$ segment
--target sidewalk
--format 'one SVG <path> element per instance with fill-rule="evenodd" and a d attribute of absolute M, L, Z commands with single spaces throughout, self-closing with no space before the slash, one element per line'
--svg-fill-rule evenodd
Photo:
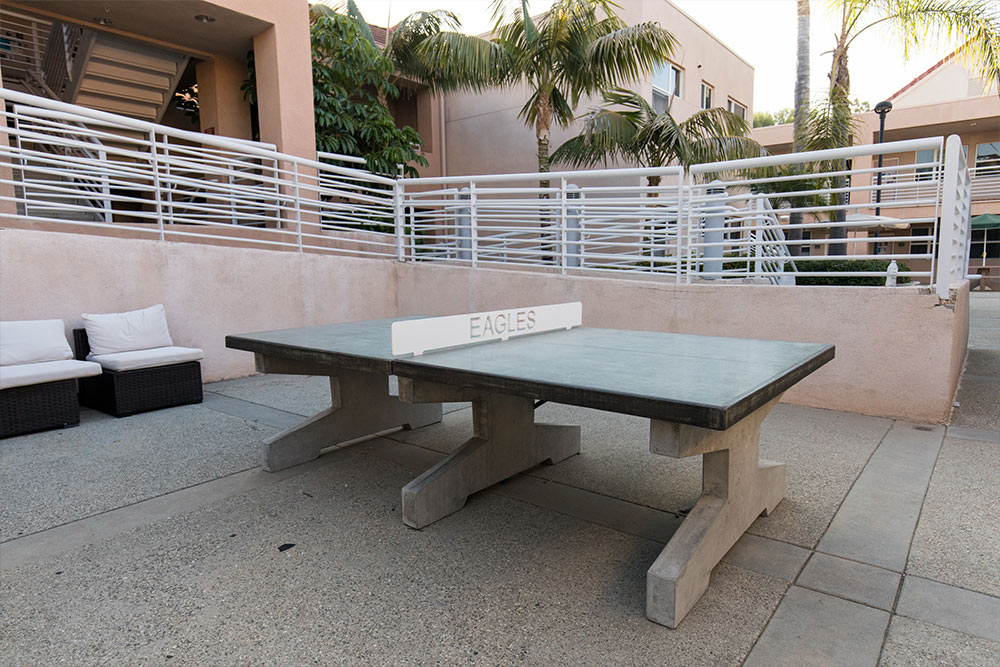
<path fill-rule="evenodd" d="M 469 409 L 450 404 L 443 423 L 417 431 L 398 432 L 331 452 L 312 463 L 270 475 L 256 468 L 260 440 L 322 408 L 329 397 L 326 379 L 261 376 L 206 385 L 205 403 L 120 419 L 85 410 L 81 427 L 0 441 L 0 635 L 5 639 L 0 664 L 298 665 L 303 664 L 468 664 L 865 665 L 1000 665 L 1000 425 L 997 421 L 1000 296 L 973 298 L 972 348 L 953 427 L 930 426 L 781 404 L 763 424 L 762 457 L 788 463 L 788 495 L 771 516 L 759 519 L 713 573 L 710 589 L 676 631 L 645 620 L 645 572 L 699 493 L 700 462 L 653 456 L 648 451 L 648 424 L 642 419 L 550 404 L 538 409 L 539 419 L 582 424 L 582 453 L 556 466 L 541 467 L 473 497 L 464 510 L 421 531 L 406 529 L 400 520 L 400 487 L 472 434 Z"/>

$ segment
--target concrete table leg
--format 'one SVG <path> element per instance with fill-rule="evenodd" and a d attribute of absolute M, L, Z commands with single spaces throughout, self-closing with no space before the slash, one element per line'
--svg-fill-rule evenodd
<path fill-rule="evenodd" d="M 708 587 L 711 571 L 758 516 L 770 513 L 785 495 L 785 465 L 758 460 L 761 423 L 780 397 L 759 408 L 725 432 L 653 420 L 651 424 L 650 445 L 652 452 L 675 457 L 703 454 L 703 494 L 647 573 L 647 618 L 675 629 Z"/>
<path fill-rule="evenodd" d="M 322 449 L 336 444 L 398 427 L 413 429 L 442 421 L 441 404 L 415 405 L 408 404 L 389 394 L 388 377 L 385 373 L 373 373 L 330 367 L 306 366 L 295 362 L 283 363 L 278 360 L 258 358 L 258 369 L 267 372 L 318 375 L 328 375 L 330 379 L 332 406 L 327 409 L 263 441 L 262 466 L 269 473 L 310 461 L 318 457 Z"/>
<path fill-rule="evenodd" d="M 415 402 L 472 401 L 474 436 L 452 454 L 405 486 L 402 492 L 402 508 L 404 524 L 419 529 L 462 509 L 470 495 L 542 463 L 554 464 L 578 453 L 580 449 L 580 426 L 573 425 L 535 424 L 533 399 L 449 387 L 432 383 L 416 382 L 400 377 L 400 395 L 403 400 Z"/>

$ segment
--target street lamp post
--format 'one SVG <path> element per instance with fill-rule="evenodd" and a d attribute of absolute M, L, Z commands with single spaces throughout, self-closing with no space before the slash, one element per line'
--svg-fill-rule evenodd
<path fill-rule="evenodd" d="M 886 115 L 892 110 L 893 106 L 890 101 L 882 101 L 875 106 L 874 110 L 880 119 L 880 123 L 878 141 L 879 144 L 883 143 Z M 875 213 L 876 217 L 880 216 L 881 189 L 882 179 L 883 155 L 881 152 L 878 157 L 877 185 L 876 192 L 876 204 Z"/>

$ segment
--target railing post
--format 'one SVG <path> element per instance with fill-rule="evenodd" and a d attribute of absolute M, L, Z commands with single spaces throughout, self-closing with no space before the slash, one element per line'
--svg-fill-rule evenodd
<path fill-rule="evenodd" d="M 394 228 L 396 244 L 396 255 L 397 261 L 401 262 L 405 261 L 405 250 L 406 242 L 405 229 L 404 196 L 404 188 L 401 179 L 396 179 L 393 188 Z M 412 245 L 415 245 L 415 238 Z"/>
<path fill-rule="evenodd" d="M 560 177 L 560 214 L 558 231 L 559 237 L 560 259 L 561 274 L 566 275 L 567 259 L 567 246 L 566 248 L 568 223 L 567 218 L 567 183 L 565 177 Z"/>
<path fill-rule="evenodd" d="M 457 252 L 456 255 L 458 260 L 470 260 L 472 247 L 471 240 L 471 209 L 467 206 L 458 208 L 458 213 L 455 220 L 456 226 L 455 232 Z M 471 197 L 471 191 L 469 187 L 462 187 L 456 197 L 459 200 L 469 200 Z"/>
<path fill-rule="evenodd" d="M 752 204 L 753 214 L 753 226 L 751 232 L 753 235 L 753 249 L 754 263 L 753 278 L 760 278 L 763 274 L 763 235 L 764 227 L 763 223 L 764 207 L 761 199 L 754 199 Z"/>
<path fill-rule="evenodd" d="M 150 140 L 151 165 L 153 169 L 153 180 L 156 216 L 159 240 L 164 242 L 165 238 L 162 204 L 162 195 L 159 168 L 156 133 L 151 130 L 149 134 Z"/>
<path fill-rule="evenodd" d="M 706 192 L 712 200 L 706 208 L 704 212 L 703 226 L 704 230 L 704 244 L 718 244 L 716 245 L 704 245 L 703 250 L 705 273 L 714 273 L 721 274 L 723 269 L 724 245 L 723 247 L 725 224 L 724 205 L 723 201 L 726 190 L 717 179 L 710 183 Z M 703 278 L 714 280 L 722 278 L 722 275 L 708 275 Z"/>
<path fill-rule="evenodd" d="M 581 254 L 580 250 L 582 206 L 574 206 L 566 209 L 565 224 L 565 236 L 563 274 L 567 267 L 577 268 L 581 266 Z M 565 195 L 566 199 L 578 200 L 582 198 L 582 193 L 578 185 L 570 183 L 565 185 Z"/>
<path fill-rule="evenodd" d="M 953 279 L 965 279 L 966 258 L 955 254 L 967 252 L 966 238 L 971 224 L 970 183 L 967 164 L 962 149 L 961 140 L 958 135 L 951 135 L 946 139 L 943 179 L 942 177 L 941 226 L 937 251 L 936 294 L 943 300 L 950 299 L 950 286 Z"/>
<path fill-rule="evenodd" d="M 294 208 L 296 225 L 296 231 L 297 249 L 299 253 L 303 253 L 302 222 L 300 188 L 298 162 L 292 162 L 293 174 Z"/>
<path fill-rule="evenodd" d="M 471 260 L 473 268 L 477 267 L 478 261 L 478 242 L 477 213 L 477 197 L 475 181 L 470 181 L 469 192 L 469 198 L 470 202 L 469 211 L 470 234 L 471 246 Z"/>

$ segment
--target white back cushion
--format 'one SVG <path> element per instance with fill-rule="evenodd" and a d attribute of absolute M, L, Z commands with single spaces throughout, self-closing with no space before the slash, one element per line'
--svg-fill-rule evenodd
<path fill-rule="evenodd" d="M 165 310 L 162 305 L 156 305 L 149 308 L 121 313 L 105 314 L 82 314 L 92 355 L 99 355 L 169 346 L 173 345 L 167 324 Z"/>
<path fill-rule="evenodd" d="M 48 320 L 0 322 L 0 365 L 6 366 L 20 364 L 71 359 L 73 354 L 65 335 L 65 326 L 62 320 Z"/>

